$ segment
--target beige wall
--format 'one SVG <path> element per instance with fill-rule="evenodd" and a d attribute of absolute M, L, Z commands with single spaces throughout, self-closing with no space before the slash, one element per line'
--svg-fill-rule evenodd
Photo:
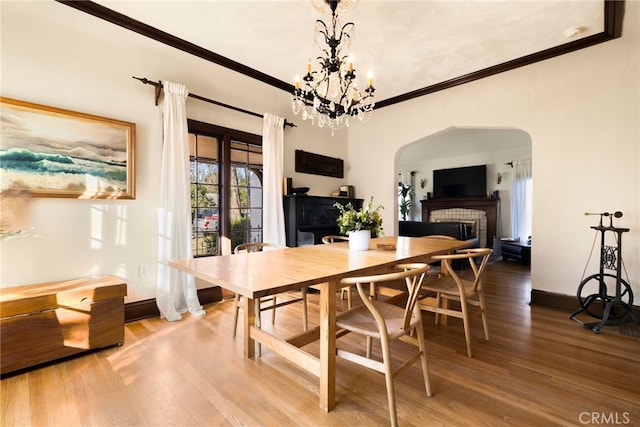
<path fill-rule="evenodd" d="M 609 42 L 390 107 L 377 110 L 369 123 L 353 126 L 349 132 L 350 182 L 357 186 L 361 194 L 370 194 L 387 207 L 395 203 L 395 154 L 405 145 L 453 126 L 518 128 L 531 136 L 534 184 L 532 284 L 533 289 L 573 295 L 582 276 L 592 245 L 594 233 L 589 227 L 598 221 L 593 217 L 584 217 L 583 212 L 624 211 L 624 216 L 613 225 L 632 229 L 623 236 L 623 254 L 631 285 L 636 295 L 640 295 L 640 92 L 639 40 L 640 2 L 627 2 L 623 37 Z M 384 209 L 384 221 L 393 224 L 393 209 Z M 586 274 L 597 273 L 599 264 L 592 262 Z M 596 250 L 593 261 L 600 259 Z"/>
<path fill-rule="evenodd" d="M 30 222 L 38 236 L 0 242 L 0 284 L 4 286 L 66 279 L 93 275 L 114 274 L 128 281 L 130 302 L 154 296 L 157 253 L 155 229 L 161 147 L 161 109 L 153 105 L 153 89 L 132 79 L 132 75 L 180 82 L 196 93 L 253 111 L 275 113 L 299 125 L 285 131 L 285 176 L 293 176 L 296 186 L 311 186 L 311 194 L 326 195 L 342 183 L 355 184 L 359 198 L 371 195 L 388 208 L 384 211 L 387 233 L 393 229 L 395 199 L 396 155 L 400 147 L 453 126 L 518 128 L 531 135 L 534 169 L 534 219 L 533 288 L 572 295 L 575 290 L 591 248 L 593 219 L 582 216 L 583 211 L 622 210 L 625 215 L 617 224 L 633 229 L 625 237 L 624 257 L 634 291 L 639 295 L 640 235 L 640 152 L 639 47 L 638 25 L 640 14 L 638 2 L 628 2 L 623 37 L 601 45 L 376 111 L 369 124 L 357 124 L 333 137 L 326 129 L 315 129 L 291 113 L 288 94 L 54 2 L 1 2 L 2 71 L 0 92 L 3 96 L 137 123 L 137 200 L 111 201 L 36 199 Z M 293 154 L 295 148 L 346 159 L 347 179 L 341 180 L 294 173 Z M 261 134 L 261 120 L 190 99 L 187 109 L 191 118 Z M 149 277 L 138 277 L 138 265 L 148 265 Z"/>
<path fill-rule="evenodd" d="M 326 129 L 320 131 L 293 115 L 287 93 L 125 30 L 56 2 L 4 2 L 0 3 L 2 52 L 1 96 L 137 123 L 136 171 L 137 195 L 135 200 L 111 201 L 55 199 L 35 199 L 29 224 L 34 228 L 35 237 L 10 239 L 0 243 L 0 285 L 5 286 L 62 280 L 95 275 L 114 274 L 128 281 L 129 301 L 154 297 L 157 259 L 156 212 L 159 202 L 159 179 L 161 159 L 161 109 L 153 104 L 153 88 L 134 80 L 132 76 L 175 81 L 186 85 L 192 92 L 258 113 L 271 112 L 296 123 L 298 127 L 285 129 L 285 175 L 294 177 L 294 185 L 311 187 L 310 194 L 327 195 L 347 181 L 294 173 L 293 152 L 297 148 L 334 157 L 346 158 L 346 132 L 332 137 Z M 190 99 L 187 104 L 189 117 L 218 125 L 262 134 L 261 119 Z M 138 265 L 147 265 L 149 272 L 148 277 L 139 277 Z"/>

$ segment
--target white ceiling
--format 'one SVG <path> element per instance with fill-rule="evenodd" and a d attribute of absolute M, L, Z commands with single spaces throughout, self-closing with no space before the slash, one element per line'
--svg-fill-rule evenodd
<path fill-rule="evenodd" d="M 360 85 L 364 86 L 367 71 L 373 71 L 377 102 L 401 95 L 585 37 L 600 33 L 604 30 L 604 0 L 536 0 L 532 1 L 518 0 L 453 0 L 439 1 L 361 0 L 354 9 L 340 17 L 343 22 L 355 22 L 355 37 L 352 43 L 352 52 Z M 304 75 L 307 62 L 319 54 L 314 46 L 313 32 L 316 18 L 328 21 L 328 16 L 319 14 L 307 0 L 253 1 L 236 0 L 174 1 L 143 0 L 133 1 L 98 0 L 99 4 L 288 83 L 293 83 L 295 75 Z M 581 28 L 579 33 L 569 37 L 564 33 L 571 28 Z M 146 76 L 155 80 L 163 76 Z"/>

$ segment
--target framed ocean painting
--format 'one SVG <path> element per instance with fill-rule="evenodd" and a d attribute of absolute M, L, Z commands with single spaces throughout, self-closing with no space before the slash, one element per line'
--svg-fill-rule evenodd
<path fill-rule="evenodd" d="M 134 166 L 135 138 L 135 124 L 128 122 L 101 117 L 0 97 L 0 190 L 15 189 L 28 191 L 32 196 L 78 198 L 135 199 L 135 170 Z"/>

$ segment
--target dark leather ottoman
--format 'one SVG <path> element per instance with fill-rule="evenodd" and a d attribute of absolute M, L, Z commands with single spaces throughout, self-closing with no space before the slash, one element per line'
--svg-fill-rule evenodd
<path fill-rule="evenodd" d="M 531 265 L 531 245 L 524 242 L 517 242 L 501 241 L 501 251 L 503 260 L 513 259 L 519 261 L 523 265 Z"/>

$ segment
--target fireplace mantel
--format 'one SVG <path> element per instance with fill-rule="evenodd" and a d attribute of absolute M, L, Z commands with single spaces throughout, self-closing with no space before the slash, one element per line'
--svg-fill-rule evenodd
<path fill-rule="evenodd" d="M 430 213 L 437 210 L 459 208 L 481 210 L 486 212 L 487 222 L 487 247 L 492 247 L 494 238 L 498 237 L 497 235 L 498 223 L 497 210 L 499 198 L 475 197 L 468 198 L 441 198 L 421 200 L 422 208 L 422 221 L 428 222 L 430 217 Z"/>

